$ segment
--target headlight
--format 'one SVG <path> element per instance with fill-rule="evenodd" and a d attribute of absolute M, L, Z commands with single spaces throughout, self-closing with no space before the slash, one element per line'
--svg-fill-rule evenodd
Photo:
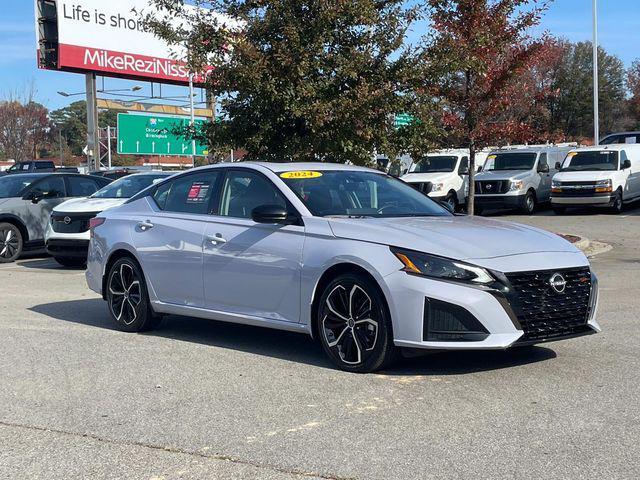
<path fill-rule="evenodd" d="M 596 182 L 595 187 L 595 192 L 598 193 L 608 193 L 613 191 L 612 185 L 612 181 L 611 179 L 607 179 L 605 180 L 600 180 Z"/>
<path fill-rule="evenodd" d="M 444 187 L 444 184 L 442 183 L 433 183 L 432 186 L 431 192 L 438 192 L 443 191 Z"/>
<path fill-rule="evenodd" d="M 518 191 L 523 189 L 524 187 L 524 181 L 520 180 L 515 180 L 517 181 L 511 181 L 510 184 L 510 191 Z"/>
<path fill-rule="evenodd" d="M 552 180 L 552 192 L 555 193 L 561 193 L 562 191 L 562 183 L 558 181 L 554 180 Z"/>
<path fill-rule="evenodd" d="M 495 282 L 494 277 L 486 270 L 480 267 L 441 257 L 413 251 L 401 249 L 391 248 L 392 253 L 401 261 L 404 266 L 403 271 L 410 273 L 438 279 L 472 283 L 486 285 Z"/>

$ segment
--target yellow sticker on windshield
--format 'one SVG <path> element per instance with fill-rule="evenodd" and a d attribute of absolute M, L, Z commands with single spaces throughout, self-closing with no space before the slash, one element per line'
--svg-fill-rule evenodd
<path fill-rule="evenodd" d="M 578 155 L 578 152 L 571 152 L 569 153 L 568 153 L 567 157 L 571 158 L 572 157 Z"/>
<path fill-rule="evenodd" d="M 497 158 L 497 155 L 490 155 L 486 158 L 489 160 L 492 160 Z"/>
<path fill-rule="evenodd" d="M 322 176 L 322 173 L 317 171 L 293 171 L 289 172 L 285 172 L 279 175 L 282 179 L 302 179 L 317 178 Z"/>

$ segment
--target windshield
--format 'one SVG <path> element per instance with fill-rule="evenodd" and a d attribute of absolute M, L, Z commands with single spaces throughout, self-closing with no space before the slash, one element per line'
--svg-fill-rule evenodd
<path fill-rule="evenodd" d="M 170 175 L 164 174 L 159 174 L 155 175 L 151 174 L 146 175 L 134 175 L 124 177 L 108 185 L 92 195 L 91 198 L 110 198 L 123 199 L 130 198 L 160 180 L 168 177 Z"/>
<path fill-rule="evenodd" d="M 565 160 L 562 167 L 562 171 L 613 171 L 618 170 L 618 151 L 588 151 L 586 152 L 573 152 L 568 155 Z"/>
<path fill-rule="evenodd" d="M 415 164 L 412 173 L 449 172 L 453 172 L 456 166 L 458 160 L 458 156 L 426 156 Z"/>
<path fill-rule="evenodd" d="M 535 163 L 537 155 L 536 153 L 526 153 L 507 152 L 490 155 L 487 159 L 485 170 L 493 171 L 516 170 L 531 170 Z"/>
<path fill-rule="evenodd" d="M 20 192 L 40 177 L 33 175 L 27 175 L 22 174 L 18 175 L 15 175 L 0 177 L 0 198 L 10 198 L 19 196 Z"/>
<path fill-rule="evenodd" d="M 378 217 L 423 216 L 450 216 L 449 212 L 425 195 L 405 183 L 387 175 L 364 171 L 339 171 L 301 172 L 280 173 L 281 178 L 315 216 Z"/>

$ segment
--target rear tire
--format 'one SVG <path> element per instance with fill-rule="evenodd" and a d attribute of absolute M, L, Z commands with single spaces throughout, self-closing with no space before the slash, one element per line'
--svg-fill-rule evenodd
<path fill-rule="evenodd" d="M 116 261 L 110 269 L 108 273 L 106 288 L 106 297 L 110 314 L 118 329 L 127 332 L 141 332 L 150 330 L 158 326 L 162 318 L 155 315 L 150 305 L 147 288 L 141 268 L 133 259 L 126 257 Z"/>
<path fill-rule="evenodd" d="M 54 257 L 54 260 L 62 266 L 72 268 L 77 268 L 86 266 L 87 261 L 83 258 L 71 257 Z"/>
<path fill-rule="evenodd" d="M 0 223 L 0 263 L 11 263 L 17 260 L 21 255 L 23 251 L 24 245 L 23 237 L 18 227 L 10 223 Z"/>
<path fill-rule="evenodd" d="M 398 351 L 393 342 L 392 325 L 385 300 L 378 286 L 368 278 L 362 275 L 349 273 L 340 275 L 331 282 L 323 291 L 319 301 L 315 320 L 319 339 L 325 352 L 334 365 L 341 370 L 357 373 L 369 373 L 388 367 L 397 357 Z"/>

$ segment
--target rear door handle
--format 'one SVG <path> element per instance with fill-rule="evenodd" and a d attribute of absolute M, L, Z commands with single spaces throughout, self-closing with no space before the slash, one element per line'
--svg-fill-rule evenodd
<path fill-rule="evenodd" d="M 144 232 L 145 231 L 147 231 L 153 228 L 154 226 L 154 224 L 147 220 L 148 221 L 145 221 L 138 223 L 138 228 Z"/>
<path fill-rule="evenodd" d="M 214 236 L 208 236 L 207 238 L 208 242 L 213 243 L 211 244 L 219 245 L 227 243 L 227 239 L 223 238 L 221 234 L 217 234 Z"/>

